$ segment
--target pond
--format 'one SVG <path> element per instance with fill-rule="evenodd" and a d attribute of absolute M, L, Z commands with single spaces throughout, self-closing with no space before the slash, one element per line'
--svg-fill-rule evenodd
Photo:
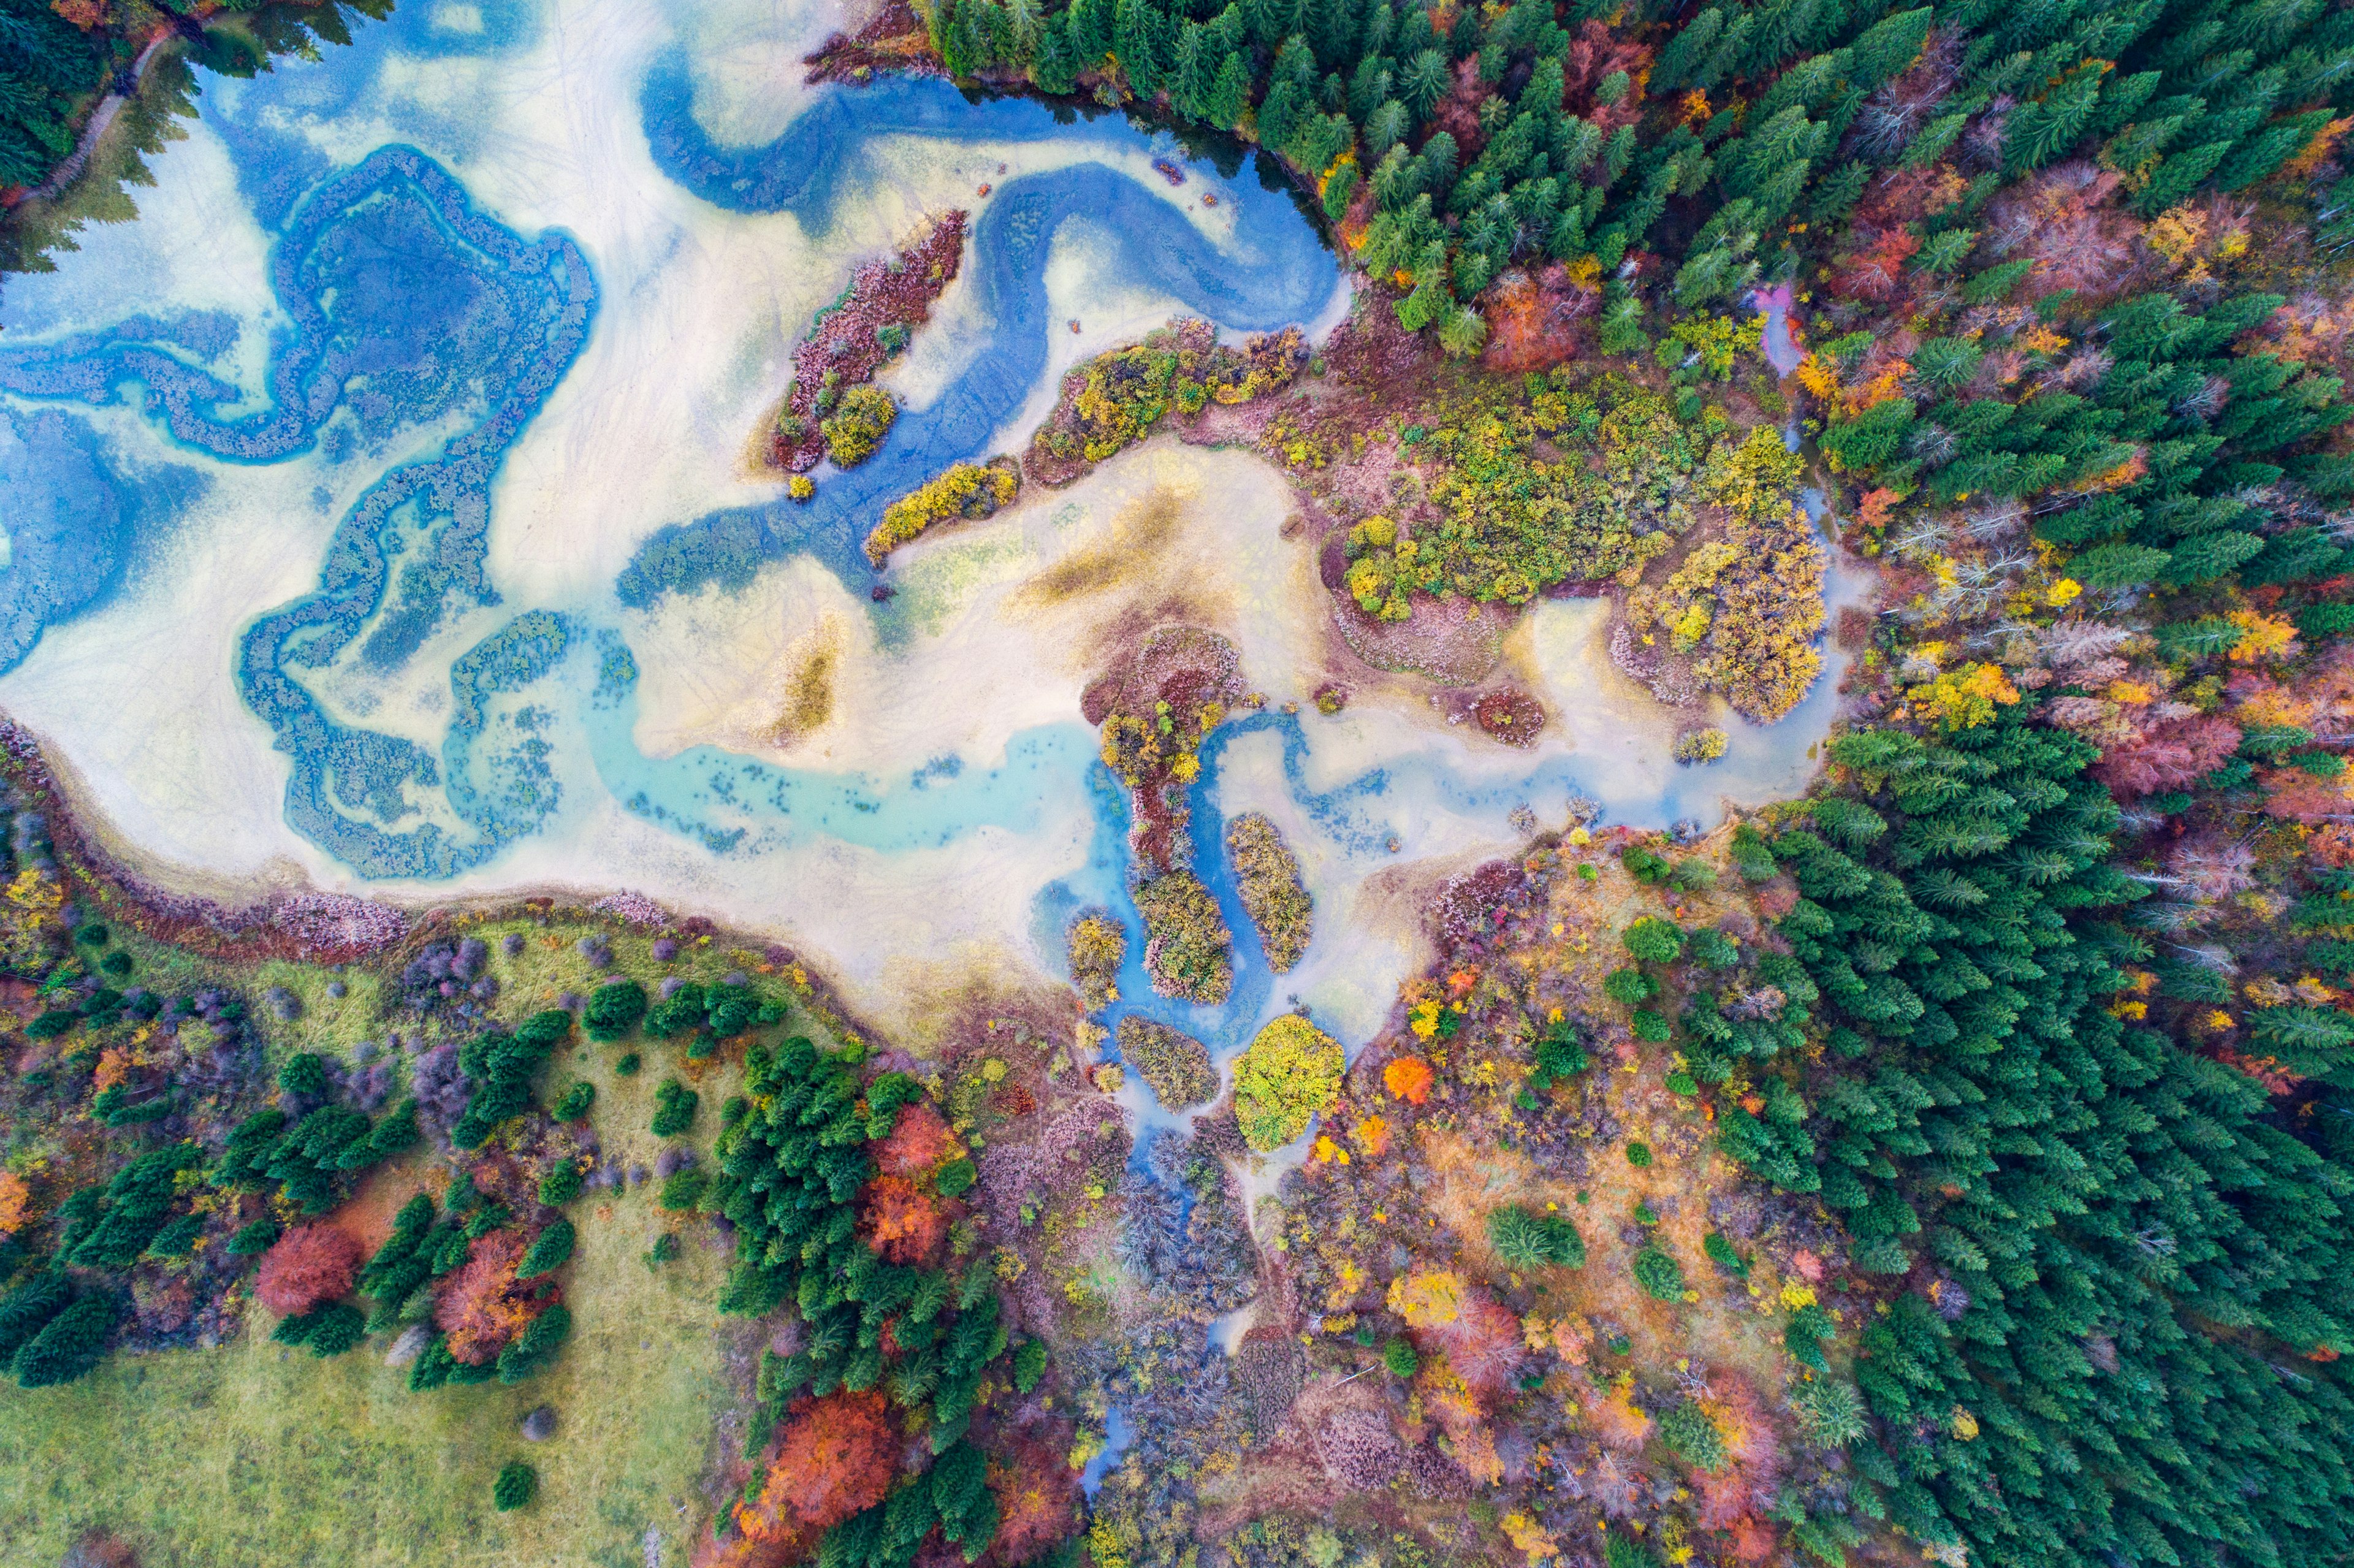
<path fill-rule="evenodd" d="M 1303 1004 L 1355 1048 L 1376 1028 L 1420 951 L 1412 897 L 1592 800 L 1617 821 L 1700 821 L 1801 786 L 1836 702 L 1837 659 L 1797 714 L 1767 730 L 1731 723 L 1732 754 L 1717 770 L 1676 768 L 1664 721 L 1612 708 L 1590 600 L 1542 605 L 1507 652 L 1562 719 L 1528 752 L 1469 736 L 1386 688 L 1333 717 L 1305 704 L 1329 637 L 1312 560 L 1279 533 L 1290 502 L 1279 473 L 1252 457 L 1149 444 L 1080 483 L 907 551 L 884 604 L 858 546 L 884 504 L 955 461 L 1021 449 L 1072 364 L 1186 313 L 1235 334 L 1299 323 L 1320 337 L 1347 315 L 1351 291 L 1311 224 L 1248 156 L 1207 157 L 1122 120 L 965 97 L 937 80 L 809 89 L 797 63 L 831 26 L 819 5 L 441 3 L 406 5 L 345 47 L 245 81 L 209 78 L 189 136 L 157 156 L 137 223 L 89 230 L 52 273 L 10 280 L 0 311 L 0 482 L 14 501 L 0 556 L 0 705 L 46 740 L 80 801 L 159 882 L 232 898 L 304 884 L 429 903 L 555 889 L 633 892 L 801 945 L 881 1024 L 917 1028 L 971 981 L 1060 977 L 1062 927 L 1079 907 L 1111 907 L 1132 931 L 1122 999 L 1232 1054 L 1271 1014 Z M 1172 598 L 1232 640 L 1268 706 L 1213 736 L 1193 799 L 1203 874 L 1237 937 L 1235 988 L 1224 1007 L 1200 1010 L 1151 996 L 1129 880 L 1126 806 L 1077 705 L 1117 627 Z M 966 263 L 906 357 L 884 374 L 905 410 L 875 457 L 798 502 L 750 454 L 801 330 L 864 262 L 951 206 L 972 214 Z M 1225 860 L 1223 822 L 1246 810 L 1273 816 L 1301 858 L 1318 901 L 1317 939 L 1288 976 L 1265 969 Z M 1157 564 L 1081 604 L 1044 603 L 1040 574 L 1091 549 Z M 826 693 L 814 730 L 781 740 L 763 715 L 814 669 Z M 1162 555 L 1134 544 L 1139 507 L 1176 507 Z"/>

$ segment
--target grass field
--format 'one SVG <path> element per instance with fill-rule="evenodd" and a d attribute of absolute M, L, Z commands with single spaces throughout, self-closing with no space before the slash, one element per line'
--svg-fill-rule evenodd
<path fill-rule="evenodd" d="M 633 1189 L 587 1192 L 567 1207 L 580 1244 L 560 1277 L 576 1329 L 556 1362 L 524 1383 L 408 1392 L 407 1369 L 386 1367 L 387 1334 L 330 1361 L 271 1342 L 272 1316 L 251 1308 L 244 1335 L 217 1349 L 112 1357 L 82 1381 L 31 1393 L 0 1381 L 0 1568 L 56 1564 L 84 1533 L 102 1528 L 134 1546 L 143 1568 L 316 1568 L 469 1565 L 680 1568 L 710 1513 L 702 1487 L 740 1393 L 726 1367 L 726 1324 L 715 1308 L 730 1251 L 706 1221 L 661 1212 L 654 1181 Z M 689 1065 L 673 1044 L 642 1038 L 599 1046 L 576 1037 L 542 1075 L 543 1103 L 577 1077 L 597 1084 L 593 1121 L 606 1159 L 650 1168 L 664 1145 L 689 1141 L 708 1155 L 721 1101 L 740 1081 L 740 1050 Z M 336 972 L 296 964 L 220 965 L 130 936 L 140 982 L 170 993 L 224 980 L 253 998 L 280 984 L 303 1000 L 298 1022 L 260 1017 L 271 1071 L 296 1049 L 344 1052 L 402 1022 L 380 1013 L 380 979 L 358 965 Z M 492 945 L 502 1016 L 517 1019 L 599 978 L 572 944 L 593 926 L 493 919 L 471 927 Z M 750 957 L 695 943 L 669 967 L 652 964 L 642 935 L 608 932 L 630 972 L 714 980 Z M 684 1139 L 655 1139 L 649 1129 L 656 1086 L 673 1075 L 695 1082 L 704 1102 Z M 387 1215 L 440 1160 L 409 1158 L 384 1170 L 352 1206 L 354 1212 Z M 539 1497 L 526 1509 L 503 1515 L 491 1505 L 493 1476 L 516 1458 L 539 1471 Z M 521 1438 L 522 1416 L 543 1403 L 557 1410 L 556 1436 L 536 1445 Z M 665 1230 L 678 1234 L 678 1256 L 651 1267 L 644 1255 Z M 529 946 L 511 959 L 496 945 L 506 930 L 523 931 Z M 798 1008 L 783 1033 L 829 1033 Z M 625 1051 L 642 1054 L 643 1071 L 625 1077 L 612 1069 Z M 58 1131 L 24 1128 L 17 1141 L 37 1147 Z M 326 982 L 339 977 L 349 994 L 331 999 Z"/>

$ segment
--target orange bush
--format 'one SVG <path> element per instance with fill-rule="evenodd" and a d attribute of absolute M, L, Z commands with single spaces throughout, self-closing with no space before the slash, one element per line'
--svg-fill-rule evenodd
<path fill-rule="evenodd" d="M 1416 1057 L 1402 1057 L 1388 1063 L 1384 1071 L 1384 1084 L 1393 1097 L 1418 1107 L 1425 1103 L 1433 1081 L 1432 1071 L 1426 1063 Z"/>
<path fill-rule="evenodd" d="M 949 1219 L 940 1202 L 903 1176 L 886 1175 L 871 1181 L 864 1192 L 865 1207 L 861 1227 L 872 1249 L 894 1264 L 917 1264 L 928 1258 L 945 1236 Z"/>
<path fill-rule="evenodd" d="M 354 1238 L 332 1224 L 317 1224 L 295 1227 L 281 1237 L 262 1258 L 255 1291 L 265 1308 L 282 1316 L 300 1314 L 350 1294 L 361 1262 L 361 1248 Z"/>
<path fill-rule="evenodd" d="M 901 1107 L 892 1131 L 869 1150 L 877 1171 L 884 1175 L 911 1178 L 930 1175 L 942 1165 L 962 1154 L 962 1148 L 938 1112 L 927 1103 Z"/>
<path fill-rule="evenodd" d="M 1024 1440 L 990 1466 L 989 1483 L 996 1493 L 1001 1515 L 1000 1530 L 992 1543 L 998 1561 L 1024 1563 L 1072 1533 L 1075 1527 L 1074 1474 L 1063 1456 L 1040 1444 Z"/>
<path fill-rule="evenodd" d="M 437 1298 L 434 1321 L 448 1335 L 447 1349 L 454 1359 L 477 1366 L 492 1360 L 558 1297 L 554 1281 L 546 1276 L 528 1282 L 517 1280 L 516 1272 L 529 1244 L 520 1232 L 504 1228 L 486 1233 L 472 1244 L 467 1263 L 445 1280 Z"/>
<path fill-rule="evenodd" d="M 822 1399 L 800 1398 L 791 1407 L 767 1478 L 756 1502 L 738 1510 L 737 1520 L 748 1539 L 771 1541 L 828 1529 L 880 1501 L 887 1492 L 897 1468 L 897 1438 L 888 1421 L 884 1394 L 873 1390 L 858 1393 L 838 1392 Z"/>
<path fill-rule="evenodd" d="M 14 1172 L 0 1171 L 0 1235 L 12 1234 L 24 1225 L 29 1204 L 29 1189 L 22 1178 Z"/>

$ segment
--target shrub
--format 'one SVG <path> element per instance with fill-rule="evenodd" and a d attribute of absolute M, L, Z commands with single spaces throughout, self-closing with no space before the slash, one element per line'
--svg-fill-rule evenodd
<path fill-rule="evenodd" d="M 567 1261 L 575 1248 L 578 1232 L 570 1220 L 559 1216 L 541 1231 L 532 1243 L 516 1272 L 517 1279 L 530 1279 L 549 1274 Z"/>
<path fill-rule="evenodd" d="M 1013 1369 L 1017 1391 L 1024 1394 L 1031 1393 L 1044 1375 L 1049 1357 L 1047 1347 L 1043 1340 L 1033 1339 L 1023 1341 L 1014 1353 Z"/>
<path fill-rule="evenodd" d="M 584 1010 L 584 1024 L 590 1038 L 599 1042 L 616 1042 L 627 1036 L 647 1012 L 648 998 L 643 986 L 634 980 L 618 980 L 606 982 L 591 994 Z"/>
<path fill-rule="evenodd" d="M 263 1258 L 256 1282 L 256 1297 L 266 1308 L 282 1317 L 306 1313 L 318 1306 L 350 1294 L 362 1260 L 359 1242 L 332 1224 L 313 1224 L 296 1227 L 279 1239 Z"/>
<path fill-rule="evenodd" d="M 1547 1266 L 1582 1267 L 1586 1256 L 1584 1242 L 1569 1221 L 1554 1214 L 1539 1214 L 1517 1204 L 1492 1211 L 1487 1221 L 1488 1236 L 1498 1255 L 1508 1266 L 1520 1271 Z"/>
<path fill-rule="evenodd" d="M 266 1252 L 281 1234 L 280 1227 L 274 1220 L 263 1218 L 247 1224 L 233 1234 L 226 1245 L 228 1254 L 235 1256 L 250 1256 Z"/>
<path fill-rule="evenodd" d="M 526 1506 L 535 1495 L 538 1482 L 535 1471 L 530 1465 L 518 1461 L 507 1464 L 499 1472 L 493 1485 L 493 1497 L 495 1508 L 501 1511 L 511 1511 Z"/>
<path fill-rule="evenodd" d="M 1681 954 L 1684 939 L 1682 932 L 1672 922 L 1655 916 L 1645 916 L 1638 918 L 1622 932 L 1622 943 L 1639 961 L 1664 964 L 1674 962 Z"/>
<path fill-rule="evenodd" d="M 1140 1073 L 1163 1107 L 1178 1111 L 1208 1103 L 1218 1092 L 1219 1079 L 1207 1047 L 1196 1038 L 1137 1014 L 1129 1014 L 1119 1021 L 1117 1038 L 1122 1059 Z"/>
<path fill-rule="evenodd" d="M 1703 892 L 1713 888 L 1718 879 L 1716 869 L 1707 862 L 1697 859 L 1686 859 L 1677 863 L 1670 877 L 1670 885 L 1688 892 Z"/>
<path fill-rule="evenodd" d="M 684 1133 L 693 1125 L 700 1096 L 675 1078 L 666 1081 L 657 1089 L 656 1107 L 651 1125 L 652 1133 L 658 1138 L 667 1138 Z"/>
<path fill-rule="evenodd" d="M 560 1206 L 569 1202 L 579 1193 L 584 1183 L 584 1173 L 577 1162 L 567 1160 L 552 1168 L 543 1176 L 537 1190 L 538 1202 L 550 1206 Z"/>
<path fill-rule="evenodd" d="M 708 1173 L 698 1167 L 689 1167 L 674 1172 L 665 1180 L 658 1200 L 660 1206 L 668 1212 L 685 1212 L 695 1209 L 703 1197 L 709 1181 Z"/>
<path fill-rule="evenodd" d="M 281 1069 L 276 1082 L 285 1094 L 314 1097 L 323 1096 L 327 1092 L 329 1082 L 325 1057 L 316 1053 L 302 1053 L 290 1057 Z"/>
<path fill-rule="evenodd" d="M 1628 843 L 1621 852 L 1622 867 L 1638 882 L 1651 884 L 1663 882 L 1672 874 L 1673 866 L 1665 858 L 1640 845 Z"/>
<path fill-rule="evenodd" d="M 1689 947 L 1691 957 L 1706 969 L 1719 969 L 1732 968 L 1740 961 L 1740 950 L 1734 940 L 1717 928 L 1704 927 L 1692 933 L 1689 938 Z"/>
<path fill-rule="evenodd" d="M 899 408 L 888 393 L 871 385 L 858 385 L 843 392 L 834 412 L 820 423 L 828 456 L 839 468 L 851 468 L 867 460 L 877 450 L 895 421 Z"/>
<path fill-rule="evenodd" d="M 1312 900 L 1304 885 L 1299 863 L 1268 817 L 1254 812 L 1236 817 L 1229 825 L 1225 840 L 1236 874 L 1238 895 L 1257 931 L 1271 970 L 1282 974 L 1296 966 L 1312 937 Z"/>
<path fill-rule="evenodd" d="M 1729 741 L 1727 732 L 1717 726 L 1705 726 L 1681 732 L 1673 744 L 1673 758 L 1680 765 L 1704 764 L 1718 760 L 1725 755 Z"/>
<path fill-rule="evenodd" d="M 1414 1378 L 1420 1370 L 1420 1358 L 1410 1341 L 1401 1335 L 1389 1340 L 1384 1348 L 1383 1360 L 1385 1368 L 1393 1375 L 1402 1380 Z"/>
<path fill-rule="evenodd" d="M 1745 1278 L 1749 1272 L 1749 1264 L 1734 1247 L 1729 1240 L 1720 1232 L 1711 1231 L 1704 1235 L 1702 1244 L 1703 1251 L 1714 1264 L 1738 1277 Z"/>
<path fill-rule="evenodd" d="M 345 1301 L 328 1304 L 306 1315 L 307 1330 L 302 1340 L 315 1357 L 325 1358 L 342 1354 L 356 1347 L 366 1338 L 366 1318 L 355 1304 Z"/>
<path fill-rule="evenodd" d="M 557 1102 L 552 1113 L 555 1119 L 560 1122 L 577 1121 L 584 1118 L 596 1101 L 596 1086 L 588 1080 L 578 1080 L 570 1086 Z"/>
<path fill-rule="evenodd" d="M 91 1370 L 101 1359 L 117 1321 L 117 1306 L 111 1298 L 90 1295 L 59 1309 L 17 1350 L 12 1362 L 20 1385 L 27 1389 L 48 1386 L 76 1379 Z"/>
<path fill-rule="evenodd" d="M 1629 1164 L 1638 1169 L 1649 1168 L 1653 1162 L 1653 1153 L 1648 1144 L 1638 1140 L 1628 1142 L 1626 1146 L 1626 1156 Z"/>
<path fill-rule="evenodd" d="M 1664 1014 L 1652 1010 L 1638 1009 L 1630 1014 L 1630 1030 L 1638 1039 L 1653 1044 L 1661 1044 L 1672 1039 L 1672 1025 Z"/>
<path fill-rule="evenodd" d="M 944 1165 L 936 1176 L 936 1188 L 941 1196 L 953 1198 L 970 1189 L 978 1180 L 977 1165 L 969 1158 L 962 1158 Z"/>
<path fill-rule="evenodd" d="M 1797 1385 L 1791 1393 L 1791 1404 L 1807 1436 L 1828 1446 L 1854 1443 L 1866 1434 L 1861 1403 L 1853 1385 L 1819 1374 Z"/>
<path fill-rule="evenodd" d="M 624 1054 L 615 1062 L 614 1070 L 617 1075 L 626 1077 L 633 1076 L 642 1070 L 642 1063 L 641 1055 L 634 1051 Z"/>
<path fill-rule="evenodd" d="M 1673 1257 L 1654 1243 L 1638 1252 L 1633 1260 L 1632 1270 L 1637 1282 L 1653 1298 L 1665 1302 L 1681 1301 L 1686 1287 L 1681 1266 Z"/>
<path fill-rule="evenodd" d="M 1687 1402 L 1677 1404 L 1661 1414 L 1658 1422 L 1658 1435 L 1670 1449 L 1700 1469 L 1712 1473 L 1724 1469 L 1730 1459 L 1722 1434 L 1699 1405 Z"/>
<path fill-rule="evenodd" d="M 973 520 L 986 518 L 1014 498 L 1020 484 L 1020 468 L 1013 460 L 1000 457 L 985 464 L 960 462 L 885 508 L 882 519 L 865 540 L 864 549 L 871 564 L 880 567 L 894 549 L 913 540 L 936 524 L 956 518 Z"/>
<path fill-rule="evenodd" d="M 1614 970 L 1605 980 L 1604 990 L 1612 1000 L 1629 1006 L 1638 1004 L 1649 999 L 1659 990 L 1659 984 L 1637 968 L 1628 966 Z"/>
<path fill-rule="evenodd" d="M 1235 1064 L 1235 1114 L 1248 1145 L 1263 1152 L 1276 1150 L 1304 1134 L 1312 1118 L 1330 1107 L 1346 1065 L 1341 1044 L 1295 1012 L 1277 1018 L 1265 1026 Z"/>

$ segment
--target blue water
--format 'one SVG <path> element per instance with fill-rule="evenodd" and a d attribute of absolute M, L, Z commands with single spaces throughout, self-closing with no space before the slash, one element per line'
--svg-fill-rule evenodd
<path fill-rule="evenodd" d="M 401 143 L 336 169 L 288 121 L 379 112 L 376 83 L 393 59 L 519 49 L 537 34 L 529 6 L 491 5 L 480 33 L 451 33 L 432 8 L 408 9 L 320 63 L 240 83 L 206 79 L 206 112 L 236 162 L 239 192 L 271 238 L 269 361 L 260 387 L 241 386 L 233 368 L 246 324 L 221 312 L 141 310 L 97 330 L 48 333 L 41 291 L 1 315 L 0 389 L 27 412 L 0 407 L 0 476 L 27 504 L 7 525 L 12 557 L 0 577 L 0 673 L 22 661 L 47 628 L 104 607 L 136 568 L 138 550 L 204 482 L 203 470 L 126 480 L 84 417 L 36 405 L 129 406 L 188 456 L 221 465 L 311 461 L 377 471 L 334 529 L 313 591 L 262 615 L 243 631 L 234 679 L 292 765 L 283 810 L 293 830 L 368 879 L 449 879 L 544 826 L 561 802 L 566 719 L 528 693 L 602 637 L 578 610 L 526 609 L 457 658 L 450 671 L 452 717 L 438 749 L 329 713 L 305 678 L 345 665 L 380 674 L 408 670 L 437 633 L 482 608 L 506 608 L 484 568 L 501 464 L 588 343 L 599 307 L 596 260 L 560 229 L 523 237 L 482 209 L 440 161 Z M 957 461 L 979 456 L 1035 388 L 1048 362 L 1044 261 L 1056 229 L 1081 214 L 1114 238 L 1119 273 L 1232 330 L 1267 330 L 1315 316 L 1338 287 L 1337 266 L 1288 199 L 1251 181 L 1222 185 L 1236 219 L 1231 254 L 1221 252 L 1166 200 L 1098 163 L 1012 180 L 982 211 L 967 266 L 991 334 L 966 371 L 928 407 L 904 415 L 875 459 L 824 483 L 815 503 L 733 508 L 653 529 L 619 576 L 613 597 L 639 609 L 673 591 L 748 584 L 762 563 L 808 552 L 862 594 L 870 573 L 858 546 L 884 504 Z M 970 104 L 944 82 L 913 81 L 820 94 L 780 137 L 760 147 L 718 147 L 695 120 L 687 58 L 675 48 L 655 58 L 638 96 L 644 136 L 660 173 L 712 205 L 740 212 L 792 212 L 813 232 L 826 228 L 842 183 L 875 137 L 915 133 L 958 141 L 1065 138 L 1169 155 L 1172 146 L 1112 117 L 1079 124 L 1030 101 Z M 1084 737 L 1023 736 L 999 784 L 977 778 L 946 789 L 900 791 L 696 753 L 656 762 L 635 753 L 610 702 L 583 713 L 596 774 L 632 810 L 716 851 L 767 842 L 758 813 L 878 848 L 949 841 L 981 826 L 1034 823 L 1047 775 L 1075 778 Z M 458 110 L 398 111 L 423 141 L 479 154 L 482 132 Z"/>

